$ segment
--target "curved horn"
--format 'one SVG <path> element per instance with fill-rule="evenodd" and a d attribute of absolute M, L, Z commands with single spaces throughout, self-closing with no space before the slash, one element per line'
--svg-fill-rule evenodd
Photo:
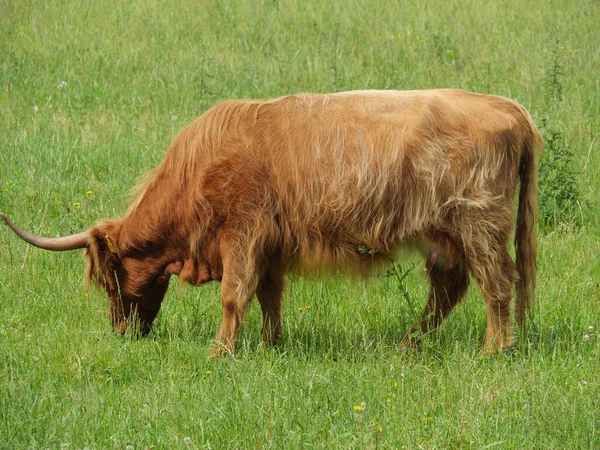
<path fill-rule="evenodd" d="M 84 248 L 88 246 L 89 238 L 89 231 L 87 231 L 72 235 L 58 238 L 48 238 L 36 236 L 21 229 L 11 222 L 5 214 L 1 213 L 0 214 L 8 226 L 22 239 L 32 245 L 43 249 L 55 251 L 63 251 Z"/>

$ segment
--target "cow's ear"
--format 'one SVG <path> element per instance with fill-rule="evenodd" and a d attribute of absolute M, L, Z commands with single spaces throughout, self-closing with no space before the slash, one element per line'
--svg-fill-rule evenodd
<path fill-rule="evenodd" d="M 106 256 L 119 257 L 121 253 L 119 244 L 120 226 L 112 221 L 109 221 L 100 223 L 91 229 L 90 237 L 91 245 L 96 253 L 102 253 Z"/>
<path fill-rule="evenodd" d="M 114 228 L 110 222 L 105 222 L 91 228 L 90 233 L 89 246 L 85 251 L 84 255 L 88 261 L 87 277 L 89 282 L 92 282 L 99 286 L 106 284 L 112 289 L 115 288 L 112 273 L 115 263 L 119 257 L 118 232 L 118 228 Z"/>

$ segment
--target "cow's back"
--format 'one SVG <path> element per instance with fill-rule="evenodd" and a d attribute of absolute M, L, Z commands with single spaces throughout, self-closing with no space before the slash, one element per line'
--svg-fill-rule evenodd
<path fill-rule="evenodd" d="M 509 100 L 452 90 L 435 91 L 371 91 L 321 95 L 301 95 L 286 97 L 259 105 L 255 114 L 252 145 L 244 149 L 249 161 L 260 162 L 277 199 L 278 213 L 292 235 L 315 234 L 305 241 L 320 240 L 354 246 L 359 241 L 390 252 L 403 238 L 430 226 L 453 201 L 464 201 L 465 196 L 482 197 L 474 189 L 490 191 L 507 183 L 497 184 L 493 181 L 510 167 L 511 189 L 516 183 L 519 149 L 508 143 L 517 141 L 519 114 L 518 106 Z M 499 139 L 506 139 L 505 146 Z"/>

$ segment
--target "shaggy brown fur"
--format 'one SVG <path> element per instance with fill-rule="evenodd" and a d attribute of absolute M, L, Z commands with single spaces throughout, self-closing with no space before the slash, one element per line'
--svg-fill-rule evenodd
<path fill-rule="evenodd" d="M 214 354 L 233 351 L 237 332 L 251 298 L 256 293 L 263 312 L 263 337 L 273 343 L 281 336 L 280 311 L 285 272 L 324 268 L 335 270 L 352 268 L 365 272 L 406 245 L 420 249 L 427 259 L 432 290 L 421 322 L 412 330 L 425 333 L 437 325 L 465 295 L 469 270 L 480 286 L 486 302 L 488 320 L 485 348 L 492 353 L 511 345 L 510 306 L 513 285 L 517 283 L 516 319 L 521 325 L 534 291 L 536 266 L 537 167 L 543 143 L 527 111 L 513 100 L 455 90 L 425 91 L 367 91 L 320 95 L 304 94 L 263 101 L 230 101 L 212 108 L 181 132 L 169 149 L 161 165 L 149 174 L 124 218 L 99 223 L 90 232 L 88 277 L 105 285 L 111 300 L 112 322 L 123 331 L 125 319 L 134 313 L 148 330 L 159 309 L 171 274 L 177 275 L 185 282 L 197 285 L 213 280 L 221 281 L 223 315 Z M 521 183 L 516 221 L 516 267 L 508 254 L 509 240 L 515 220 L 513 205 L 519 178 Z M 372 249 L 367 256 L 359 248 Z M 405 343 L 416 341 L 410 334 Z"/>

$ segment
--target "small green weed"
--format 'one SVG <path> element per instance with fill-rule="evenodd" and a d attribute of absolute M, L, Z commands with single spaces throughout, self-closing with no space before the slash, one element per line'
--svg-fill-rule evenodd
<path fill-rule="evenodd" d="M 560 52 L 561 46 L 558 40 L 554 40 L 550 52 L 550 58 L 548 62 L 548 66 L 546 72 L 545 81 L 546 99 L 548 104 L 561 102 L 563 98 L 563 86 L 562 77 L 564 76 Z"/>
<path fill-rule="evenodd" d="M 559 228 L 578 226 L 581 222 L 581 216 L 580 211 L 584 202 L 577 184 L 578 172 L 574 169 L 573 154 L 566 141 L 562 132 L 558 130 L 549 129 L 544 132 L 545 151 L 540 164 L 539 181 L 540 212 L 539 221 L 543 228 L 547 230 Z"/>

